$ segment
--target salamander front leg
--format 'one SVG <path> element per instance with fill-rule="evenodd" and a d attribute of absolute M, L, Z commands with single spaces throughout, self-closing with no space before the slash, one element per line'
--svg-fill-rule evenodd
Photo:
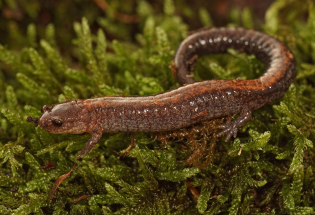
<path fill-rule="evenodd" d="M 243 109 L 240 114 L 240 115 L 236 120 L 232 121 L 229 118 L 225 125 L 220 125 L 217 127 L 223 129 L 219 134 L 218 132 L 217 137 L 221 137 L 222 135 L 226 134 L 225 142 L 227 142 L 232 136 L 235 138 L 236 138 L 238 129 L 242 128 L 243 126 L 247 124 L 247 122 L 251 120 L 252 118 L 252 111 L 251 111 L 248 109 Z"/>
<path fill-rule="evenodd" d="M 54 194 L 59 186 L 64 180 L 68 178 L 71 173 L 74 169 L 75 168 L 77 159 L 85 155 L 93 149 L 93 148 L 99 141 L 102 136 L 102 132 L 97 132 L 99 131 L 92 133 L 92 137 L 89 139 L 84 148 L 80 151 L 79 152 L 76 158 L 72 169 L 67 173 L 63 175 L 59 176 L 49 194 L 49 198 L 52 199 Z"/>
<path fill-rule="evenodd" d="M 79 152 L 77 158 L 82 157 L 92 150 L 94 147 L 99 141 L 102 136 L 102 132 L 94 132 L 96 133 L 92 133 L 92 137 L 89 139 L 84 148 L 80 151 Z"/>
<path fill-rule="evenodd" d="M 124 157 L 125 156 L 135 147 L 136 137 L 135 139 L 135 134 L 133 133 L 132 132 L 130 136 L 131 142 L 131 143 L 128 147 L 123 153 L 120 153 L 120 156 Z"/>

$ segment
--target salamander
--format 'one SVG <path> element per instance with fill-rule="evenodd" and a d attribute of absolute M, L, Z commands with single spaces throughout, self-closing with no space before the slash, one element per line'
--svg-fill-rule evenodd
<path fill-rule="evenodd" d="M 280 41 L 273 37 L 257 31 L 240 28 L 211 28 L 213 29 L 199 31 L 189 36 L 180 43 L 173 60 L 176 79 L 182 86 L 174 90 L 156 95 L 148 96 L 122 97 L 104 97 L 82 100 L 74 100 L 50 106 L 46 105 L 42 107 L 42 114 L 39 119 L 29 117 L 27 121 L 33 121 L 48 132 L 57 134 L 68 133 L 78 134 L 86 132 L 91 133 L 92 137 L 88 141 L 83 149 L 79 152 L 78 157 L 83 156 L 91 150 L 98 142 L 104 132 L 160 132 L 174 130 L 189 126 L 202 121 L 235 114 L 239 114 L 238 118 L 233 121 L 229 120 L 223 125 L 218 125 L 222 130 L 217 136 L 226 135 L 225 141 L 229 140 L 232 136 L 236 137 L 238 129 L 245 125 L 251 118 L 252 112 L 266 104 L 281 98 L 295 79 L 296 75 L 295 61 L 292 52 Z M 198 56 L 214 53 L 224 53 L 229 48 L 254 55 L 266 65 L 266 72 L 260 77 L 253 80 L 209 80 L 198 82 L 190 75 L 191 65 L 191 60 Z"/>

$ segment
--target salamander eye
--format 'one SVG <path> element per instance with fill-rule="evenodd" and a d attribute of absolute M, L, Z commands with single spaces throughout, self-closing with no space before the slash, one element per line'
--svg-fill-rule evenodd
<path fill-rule="evenodd" d="M 57 117 L 52 120 L 52 121 L 55 126 L 62 126 L 63 122 L 62 121 L 59 117 Z"/>

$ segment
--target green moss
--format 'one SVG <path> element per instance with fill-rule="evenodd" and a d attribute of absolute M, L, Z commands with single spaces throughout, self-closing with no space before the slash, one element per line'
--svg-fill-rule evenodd
<path fill-rule="evenodd" d="M 188 26 L 178 14 L 179 7 L 186 19 L 198 19 L 204 25 L 214 25 L 207 8 L 190 9 L 183 1 L 164 0 L 160 12 L 154 12 L 154 6 L 145 1 L 139 1 L 135 10 L 131 10 L 133 1 L 127 4 L 116 1 L 107 1 L 112 5 L 105 17 L 92 7 L 83 8 L 86 18 L 73 23 L 73 30 L 66 29 L 59 24 L 72 14 L 76 14 L 68 1 L 59 2 L 54 25 L 49 23 L 45 28 L 35 21 L 42 6 L 35 1 L 31 4 L 21 1 L 29 18 L 35 24 L 28 24 L 24 29 L 18 22 L 10 20 L 1 23 L 0 28 L 6 27 L 8 34 L 0 48 L 0 214 L 243 214 L 315 214 L 315 179 L 314 175 L 315 159 L 313 146 L 315 129 L 315 94 L 313 89 L 315 82 L 315 9 L 310 1 L 299 8 L 299 0 L 279 0 L 274 2 L 266 13 L 265 23 L 258 27 L 249 7 L 242 10 L 235 8 L 230 13 L 231 21 L 230 26 L 241 26 L 260 29 L 277 37 L 288 45 L 296 57 L 298 72 L 297 80 L 281 100 L 255 111 L 252 120 L 239 133 L 238 138 L 226 143 L 221 138 L 217 143 L 213 137 L 213 124 L 201 124 L 197 129 L 206 129 L 210 134 L 194 133 L 194 127 L 160 136 L 156 139 L 149 134 L 136 134 L 136 147 L 125 157 L 119 157 L 116 152 L 126 149 L 130 143 L 129 134 L 104 134 L 98 145 L 89 153 L 77 162 L 77 166 L 68 179 L 61 184 L 51 201 L 47 196 L 57 177 L 71 170 L 77 152 L 83 148 L 90 135 L 50 134 L 26 121 L 27 116 L 38 117 L 42 106 L 77 98 L 84 99 L 98 96 L 131 95 L 151 95 L 179 87 L 172 75 L 169 66 L 177 46 L 187 35 Z M 229 54 L 206 56 L 199 59 L 194 75 L 198 80 L 216 78 L 236 78 L 251 79 L 260 76 L 265 67 L 255 58 L 229 49 Z M 139 30 L 135 36 L 127 25 L 115 20 L 115 10 L 142 15 L 140 21 L 135 24 Z M 17 1 L 3 1 L 0 6 L 15 10 L 18 6 Z M 45 170 L 38 167 L 45 166 L 47 160 L 57 165 L 57 169 Z M 76 203 L 71 202 L 88 193 L 88 197 Z M 194 198 L 193 192 L 200 194 L 198 200 Z M 102 28 L 94 28 L 97 22 Z"/>

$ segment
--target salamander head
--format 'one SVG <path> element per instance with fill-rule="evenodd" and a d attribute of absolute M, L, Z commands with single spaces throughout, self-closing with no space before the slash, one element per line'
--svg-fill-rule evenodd
<path fill-rule="evenodd" d="M 41 126 L 41 128 L 48 132 L 52 133 L 57 134 L 69 133 L 78 134 L 86 132 L 87 128 L 87 123 L 84 122 L 83 119 L 84 114 L 82 108 L 78 105 L 77 105 L 75 101 L 70 101 L 72 102 L 67 102 L 50 106 L 44 105 L 42 108 L 42 114 L 37 123 Z"/>

